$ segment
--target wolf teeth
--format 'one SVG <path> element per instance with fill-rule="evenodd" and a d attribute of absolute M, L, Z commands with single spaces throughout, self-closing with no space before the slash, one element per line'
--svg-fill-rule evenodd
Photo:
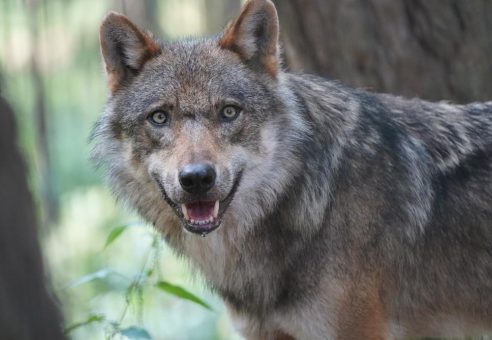
<path fill-rule="evenodd" d="M 219 208 L 220 204 L 219 201 L 215 201 L 215 203 L 213 211 L 213 216 L 206 220 L 199 221 L 193 220 L 195 219 L 190 219 L 188 211 L 185 204 L 181 205 L 182 212 L 184 219 L 188 221 L 193 224 L 201 224 L 212 223 L 218 216 Z"/>
<path fill-rule="evenodd" d="M 202 225 L 210 223 L 213 223 L 215 220 L 216 219 L 212 217 L 206 220 L 196 220 L 192 219 L 188 220 L 189 223 L 198 225 Z"/>
<path fill-rule="evenodd" d="M 181 206 L 183 215 L 186 220 L 189 220 L 189 217 L 187 209 L 185 204 L 182 204 Z"/>
<path fill-rule="evenodd" d="M 213 218 L 217 218 L 218 217 L 219 207 L 219 203 L 218 199 L 215 203 L 213 213 Z"/>

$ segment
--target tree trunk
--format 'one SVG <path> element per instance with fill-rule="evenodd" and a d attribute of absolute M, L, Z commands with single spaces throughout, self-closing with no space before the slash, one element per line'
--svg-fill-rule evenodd
<path fill-rule="evenodd" d="M 35 99 L 33 110 L 35 114 L 35 119 L 37 131 L 36 138 L 37 142 L 36 147 L 37 160 L 39 165 L 40 183 L 40 192 L 42 204 L 41 208 L 43 212 L 42 221 L 42 226 L 45 231 L 50 225 L 58 219 L 59 209 L 59 205 L 58 196 L 55 188 L 54 173 L 50 155 L 48 136 L 48 113 L 45 99 L 46 95 L 45 86 L 39 64 L 39 51 L 38 17 L 38 13 L 43 6 L 42 2 L 38 0 L 31 0 L 27 2 L 29 17 L 29 25 L 30 39 L 32 43 L 32 52 L 30 58 L 31 73 L 33 82 Z"/>
<path fill-rule="evenodd" d="M 429 0 L 274 0 L 279 12 L 284 49 L 287 63 L 292 70 L 319 74 L 323 76 L 338 79 L 347 84 L 380 92 L 388 92 L 411 97 L 416 96 L 432 100 L 448 99 L 458 102 L 467 102 L 477 100 L 490 100 L 492 96 L 492 19 L 492 0 L 451 0 L 447 1 Z"/>
<path fill-rule="evenodd" d="M 38 241 L 34 204 L 26 180 L 26 170 L 16 143 L 16 137 L 13 113 L 4 100 L 0 96 L 0 217 L 0 339 L 32 340 L 39 339 L 64 339 L 60 315 L 47 290 L 44 281 L 45 277 L 40 247 Z"/>
<path fill-rule="evenodd" d="M 157 0 L 113 0 L 113 8 L 117 11 L 127 16 L 140 27 L 149 31 L 157 35 L 161 34 L 160 33 L 160 26 L 157 21 L 158 9 L 158 5 Z"/>

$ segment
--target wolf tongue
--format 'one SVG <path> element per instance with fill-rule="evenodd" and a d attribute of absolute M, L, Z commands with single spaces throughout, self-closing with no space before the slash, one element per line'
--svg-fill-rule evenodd
<path fill-rule="evenodd" d="M 186 207 L 190 220 L 201 221 L 207 220 L 213 218 L 213 214 L 215 202 L 209 202 L 200 201 L 186 204 Z"/>

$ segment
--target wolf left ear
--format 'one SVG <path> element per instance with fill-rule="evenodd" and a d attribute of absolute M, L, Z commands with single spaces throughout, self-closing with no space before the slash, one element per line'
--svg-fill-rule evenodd
<path fill-rule="evenodd" d="M 108 81 L 111 92 L 113 93 L 124 83 L 141 70 L 143 66 L 147 61 L 161 52 L 159 45 L 150 35 L 142 31 L 126 17 L 116 13 L 112 12 L 106 16 L 100 28 L 100 39 L 101 49 L 105 64 L 108 77 Z"/>
<path fill-rule="evenodd" d="M 226 30 L 219 43 L 222 48 L 230 50 L 238 54 L 245 63 L 258 70 L 269 73 L 271 76 L 276 77 L 278 73 L 280 65 L 279 54 L 279 24 L 277 12 L 273 3 L 269 0 L 249 0 L 243 9 L 240 15 Z"/>

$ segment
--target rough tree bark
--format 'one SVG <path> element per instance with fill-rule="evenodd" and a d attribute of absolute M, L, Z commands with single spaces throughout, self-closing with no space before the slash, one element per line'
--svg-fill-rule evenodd
<path fill-rule="evenodd" d="M 292 70 L 320 74 L 326 77 L 338 79 L 347 84 L 380 92 L 388 92 L 412 97 L 417 96 L 432 100 L 448 99 L 458 102 L 492 99 L 492 19 L 492 0 L 451 0 L 447 1 L 425 0 L 274 0 L 279 11 L 284 48 L 287 64 Z"/>
<path fill-rule="evenodd" d="M 40 247 L 38 242 L 34 204 L 26 180 L 26 170 L 16 143 L 16 137 L 13 113 L 4 100 L 0 96 L 0 231 L 0 339 L 10 340 L 61 339 L 65 338 L 62 332 L 61 317 L 45 285 L 45 278 Z"/>

